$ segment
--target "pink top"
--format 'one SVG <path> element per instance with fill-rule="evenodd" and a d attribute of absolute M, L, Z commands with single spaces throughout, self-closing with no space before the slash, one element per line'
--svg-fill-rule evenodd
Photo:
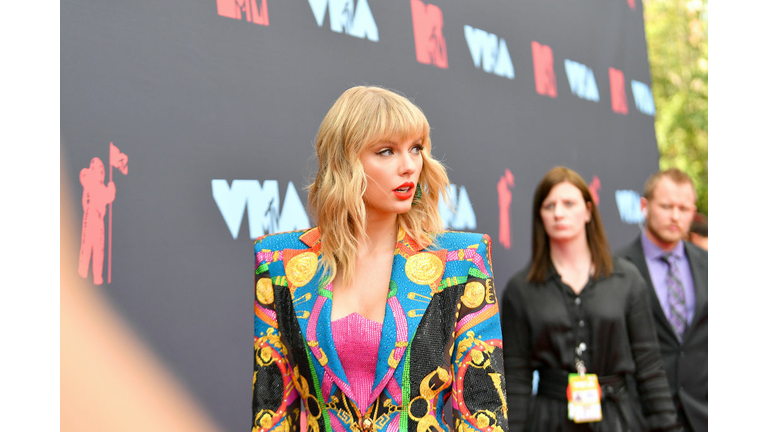
<path fill-rule="evenodd" d="M 356 312 L 331 322 L 333 338 L 342 366 L 353 392 L 352 398 L 361 411 L 365 412 L 370 404 L 371 394 L 375 376 L 379 346 L 381 337 L 382 324 L 368 319 Z"/>

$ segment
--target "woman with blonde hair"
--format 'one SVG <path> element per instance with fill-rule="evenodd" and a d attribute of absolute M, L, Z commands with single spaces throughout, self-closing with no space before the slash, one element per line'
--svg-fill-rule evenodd
<path fill-rule="evenodd" d="M 422 111 L 405 97 L 379 87 L 354 87 L 344 92 L 330 109 L 319 128 L 316 145 L 318 172 L 309 189 L 309 204 L 318 224 L 312 229 L 264 236 L 256 239 L 253 430 L 297 430 L 302 404 L 309 431 L 477 430 L 507 430 L 500 324 L 492 276 L 490 238 L 485 235 L 444 231 L 437 205 L 449 184 L 444 167 L 431 156 L 430 127 Z M 444 410 L 450 396 L 453 419 L 446 423 Z"/>
<path fill-rule="evenodd" d="M 634 265 L 619 257 L 612 257 L 597 206 L 585 181 L 574 171 L 564 167 L 555 167 L 546 174 L 537 187 L 533 201 L 532 262 L 511 278 L 503 294 L 501 308 L 510 431 L 599 431 L 612 432 L 658 430 L 678 430 L 675 410 L 661 359 L 645 282 Z M 630 395 L 628 377 L 632 377 L 639 391 L 640 402 Z M 532 372 L 539 371 L 540 379 L 536 395 L 532 398 Z"/>

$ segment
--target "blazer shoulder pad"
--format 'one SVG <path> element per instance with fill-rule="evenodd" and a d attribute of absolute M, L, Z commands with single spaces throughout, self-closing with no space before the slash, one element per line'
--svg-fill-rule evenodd
<path fill-rule="evenodd" d="M 483 252 L 489 247 L 491 240 L 489 236 L 485 234 L 477 233 L 454 231 L 444 231 L 437 235 L 433 244 L 433 248 L 451 250 L 465 249 L 469 247 L 477 245 L 478 247 L 478 252 Z"/>
<path fill-rule="evenodd" d="M 311 229 L 309 229 L 269 234 L 257 238 L 254 243 L 254 251 L 258 252 L 266 250 L 275 251 L 286 249 L 307 249 L 308 247 L 305 243 L 301 241 L 301 236 Z"/>

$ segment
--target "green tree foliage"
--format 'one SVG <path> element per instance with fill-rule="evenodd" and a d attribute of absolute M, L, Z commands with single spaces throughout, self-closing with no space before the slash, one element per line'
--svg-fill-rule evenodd
<path fill-rule="evenodd" d="M 643 0 L 645 25 L 653 94 L 656 107 L 655 129 L 660 153 L 660 169 L 676 167 L 687 173 L 692 177 L 698 195 L 697 210 L 706 215 L 708 211 L 708 17 L 708 0 Z"/>

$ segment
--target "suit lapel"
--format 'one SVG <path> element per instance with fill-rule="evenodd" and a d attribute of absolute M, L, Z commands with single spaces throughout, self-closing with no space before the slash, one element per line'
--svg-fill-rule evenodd
<path fill-rule="evenodd" d="M 697 321 L 701 316 L 707 304 L 708 298 L 708 290 L 707 269 L 699 259 L 696 259 L 696 252 L 691 245 L 684 242 L 686 256 L 687 256 L 693 279 L 696 301 L 692 323 L 689 329 L 694 326 Z"/>
<path fill-rule="evenodd" d="M 331 326 L 332 292 L 326 289 L 328 281 L 322 277 L 323 267 L 319 264 L 321 240 L 318 228 L 313 228 L 299 238 L 309 249 L 283 249 L 283 260 L 287 282 L 293 296 L 295 313 L 301 329 L 306 339 L 319 380 L 324 390 L 330 391 L 330 385 L 334 383 L 351 396 L 351 391 L 332 338 Z"/>
<path fill-rule="evenodd" d="M 400 229 L 394 258 L 390 281 L 390 286 L 378 355 L 376 373 L 371 397 L 376 398 L 386 385 L 398 367 L 433 295 L 437 290 L 445 270 L 446 250 L 431 251 L 419 249 L 415 241 Z"/>
<path fill-rule="evenodd" d="M 650 293 L 651 307 L 656 318 L 656 324 L 662 323 L 662 327 L 668 332 L 670 337 L 676 341 L 678 341 L 677 337 L 662 308 L 652 281 L 645 258 L 641 239 L 639 236 L 631 248 L 628 258 L 636 266 L 647 283 L 647 288 Z"/>
<path fill-rule="evenodd" d="M 401 229 L 398 237 L 390 280 L 390 285 L 378 354 L 378 359 L 371 397 L 373 401 L 386 386 L 400 364 L 429 303 L 436 292 L 443 277 L 447 255 L 446 250 L 423 250 Z M 323 369 L 326 375 L 319 378 L 325 388 L 332 381 L 348 395 L 352 395 L 351 387 L 342 365 L 333 341 L 331 329 L 332 293 L 326 289 L 327 281 L 321 280 L 322 268 L 319 264 L 320 238 L 319 233 L 315 227 L 300 238 L 310 248 L 305 250 L 283 249 L 283 258 L 288 286 L 294 297 L 296 316 L 318 370 Z"/>

